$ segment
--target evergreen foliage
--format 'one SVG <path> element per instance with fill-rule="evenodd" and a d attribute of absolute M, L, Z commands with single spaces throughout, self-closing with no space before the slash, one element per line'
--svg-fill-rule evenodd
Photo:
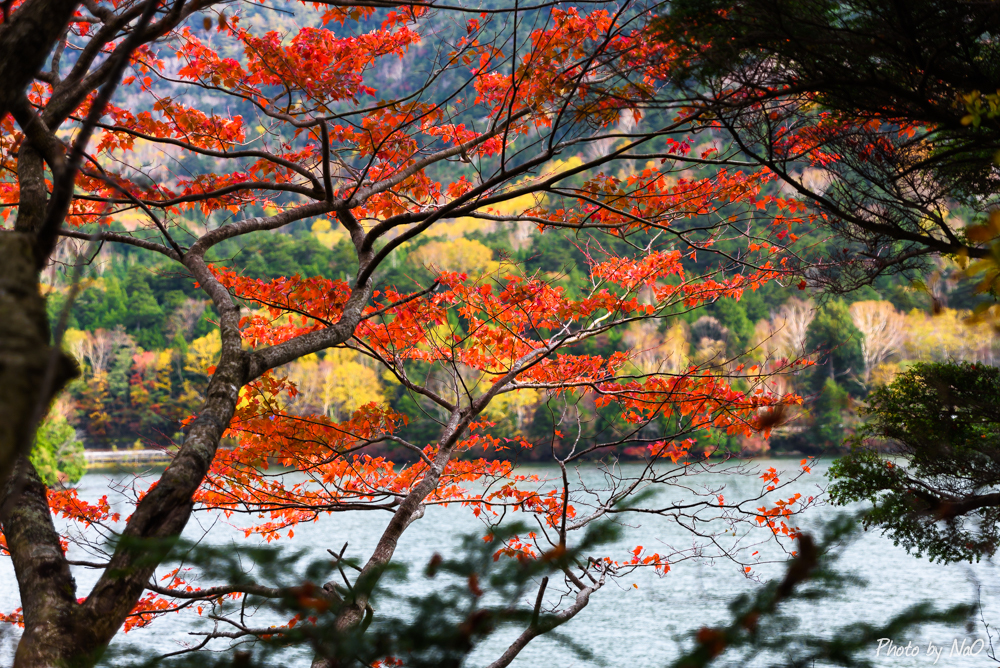
<path fill-rule="evenodd" d="M 72 484 L 78 482 L 87 470 L 83 444 L 78 439 L 74 429 L 62 415 L 53 414 L 46 418 L 37 430 L 35 444 L 31 452 L 30 459 L 44 483 L 51 487 L 67 483 Z"/>
<path fill-rule="evenodd" d="M 943 253 L 975 258 L 989 257 L 992 234 L 974 238 L 966 235 L 967 225 L 956 224 L 955 209 L 963 205 L 968 218 L 982 221 L 984 212 L 997 205 L 996 165 L 1000 144 L 1000 6 L 994 2 L 846 0 L 676 0 L 660 23 L 663 39 L 680 49 L 685 65 L 677 78 L 699 103 L 710 109 L 722 130 L 736 141 L 739 159 L 766 166 L 828 217 L 824 227 L 835 232 L 836 243 L 816 248 L 823 269 L 812 278 L 846 291 L 885 275 L 928 267 L 927 258 Z M 804 145 L 785 141 L 790 130 L 815 137 Z M 807 166 L 822 177 L 811 181 L 804 176 Z M 823 154 L 836 155 L 836 160 L 824 161 Z"/>
<path fill-rule="evenodd" d="M 830 490 L 833 500 L 841 505 L 864 500 L 873 506 L 863 519 L 866 526 L 878 528 L 909 551 L 944 562 L 978 559 L 994 555 L 1000 540 L 1000 411 L 1000 369 L 980 364 L 920 363 L 910 368 L 889 385 L 874 389 L 863 412 L 867 420 L 852 440 L 851 453 L 835 462 L 830 472 L 835 481 Z"/>
<path fill-rule="evenodd" d="M 818 311 L 807 332 L 806 349 L 820 351 L 820 358 L 812 373 L 811 385 L 814 392 L 822 392 L 828 378 L 851 389 L 855 395 L 863 394 L 863 389 L 858 380 L 863 374 L 863 358 L 861 344 L 862 336 L 853 323 L 844 300 L 837 299 L 824 304 Z"/>

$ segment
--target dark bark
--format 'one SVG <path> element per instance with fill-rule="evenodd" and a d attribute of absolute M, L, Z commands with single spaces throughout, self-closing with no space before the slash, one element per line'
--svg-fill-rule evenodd
<path fill-rule="evenodd" d="M 52 48 L 62 35 L 79 2 L 75 0 L 26 0 L 0 28 L 0 81 L 4 82 L 0 89 L 0 118 L 5 117 L 44 64 Z"/>
<path fill-rule="evenodd" d="M 44 164 L 42 156 L 33 146 L 30 141 L 24 141 L 19 150 L 17 163 L 18 173 L 19 200 L 17 215 L 14 228 L 18 232 L 35 237 L 45 221 L 46 207 L 48 200 L 48 186 L 46 182 Z"/>
<path fill-rule="evenodd" d="M 18 456 L 29 451 L 37 421 L 42 417 L 53 396 L 76 372 L 75 362 L 49 345 L 49 334 L 45 303 L 39 291 L 35 269 L 34 240 L 32 235 L 19 232 L 2 232 L 0 236 L 0 322 L 0 486 L 6 482 Z"/>
<path fill-rule="evenodd" d="M 21 592 L 30 592 L 29 596 L 21 596 L 25 627 L 15 658 L 15 665 L 36 666 L 73 665 L 61 660 L 72 654 L 79 655 L 87 649 L 77 645 L 89 632 L 76 598 L 76 585 L 62 551 L 47 500 L 46 489 L 30 462 L 23 456 L 18 459 L 14 475 L 8 480 L 6 497 L 15 496 L 18 503 L 8 503 L 0 514 Z"/>
<path fill-rule="evenodd" d="M 15 231 L 0 233 L 0 359 L 0 487 L 3 491 L 0 520 L 15 565 L 20 591 L 33 593 L 21 601 L 26 621 L 25 635 L 37 641 L 19 644 L 17 662 L 35 665 L 52 664 L 45 655 L 51 648 L 75 638 L 75 587 L 53 526 L 44 486 L 26 458 L 38 423 L 55 393 L 77 372 L 74 361 L 49 345 L 49 333 L 45 302 L 38 287 L 35 227 L 43 220 L 46 197 L 42 158 L 26 141 L 18 158 L 28 179 L 21 193 L 24 213 Z M 61 38 L 78 3 L 74 0 L 27 0 L 0 28 L 0 119 L 23 101 L 24 91 L 44 64 L 53 46 Z"/>

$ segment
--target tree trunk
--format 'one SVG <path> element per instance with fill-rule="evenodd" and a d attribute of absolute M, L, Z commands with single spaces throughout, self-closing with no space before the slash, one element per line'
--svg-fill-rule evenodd
<path fill-rule="evenodd" d="M 46 667 L 75 665 L 68 659 L 80 657 L 86 650 L 85 640 L 90 634 L 76 598 L 76 586 L 63 553 L 47 501 L 46 489 L 30 462 L 23 456 L 18 459 L 14 474 L 8 479 L 5 497 L 9 500 L 0 516 L 22 596 L 22 604 L 25 626 L 15 657 L 15 666 Z"/>
<path fill-rule="evenodd" d="M 39 291 L 33 247 L 33 235 L 17 232 L 2 232 L 0 236 L 0 315 L 0 387 L 0 486 L 5 482 L 19 455 L 29 454 L 37 421 L 43 417 L 53 396 L 77 371 L 72 359 L 49 345 L 49 333 L 45 302 Z"/>

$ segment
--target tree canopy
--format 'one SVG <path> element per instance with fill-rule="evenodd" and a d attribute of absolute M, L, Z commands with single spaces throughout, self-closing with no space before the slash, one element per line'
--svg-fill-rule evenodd
<path fill-rule="evenodd" d="M 994 231 L 966 232 L 956 218 L 956 209 L 966 210 L 970 228 L 997 204 L 996 160 L 1000 145 L 1000 56 L 998 49 L 1000 10 L 995 3 L 926 1 L 898 3 L 875 0 L 740 0 L 679 0 L 661 22 L 662 35 L 689 56 L 684 69 L 699 105 L 712 111 L 719 127 L 734 144 L 730 158 L 765 166 L 827 217 L 827 223 L 848 246 L 814 260 L 814 280 L 848 290 L 879 275 L 921 267 L 920 260 L 930 255 L 950 254 L 967 258 L 989 258 Z"/>
<path fill-rule="evenodd" d="M 946 562 L 977 559 L 994 554 L 998 546 L 997 522 L 1000 517 L 1000 493 L 994 491 L 1000 479 L 998 468 L 998 437 L 1000 433 L 1000 369 L 982 364 L 927 363 L 914 365 L 890 384 L 872 391 L 866 411 L 868 419 L 855 437 L 851 454 L 837 461 L 830 471 L 836 480 L 830 489 L 832 498 L 840 504 L 866 500 L 874 506 L 864 517 L 866 525 L 880 528 L 896 542 L 917 553 Z"/>

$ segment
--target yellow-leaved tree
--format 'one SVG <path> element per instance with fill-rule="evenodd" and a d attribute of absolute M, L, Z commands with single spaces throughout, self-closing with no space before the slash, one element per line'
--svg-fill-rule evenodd
<path fill-rule="evenodd" d="M 360 355 L 351 349 L 334 348 L 327 351 L 322 358 L 317 354 L 307 355 L 287 367 L 287 378 L 296 385 L 298 393 L 291 401 L 289 409 L 297 413 L 319 413 L 336 420 L 347 420 L 357 408 L 369 403 L 381 403 L 385 401 L 382 384 L 375 370 L 364 364 Z"/>

